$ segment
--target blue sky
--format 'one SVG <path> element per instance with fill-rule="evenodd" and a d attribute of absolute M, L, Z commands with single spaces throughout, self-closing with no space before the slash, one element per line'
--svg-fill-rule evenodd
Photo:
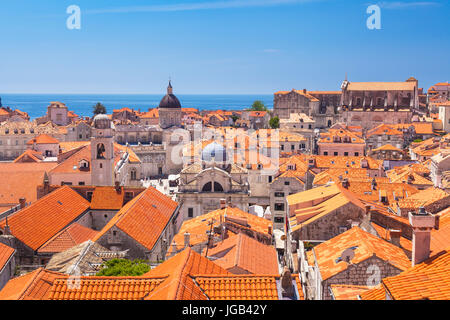
<path fill-rule="evenodd" d="M 160 93 L 165 91 L 168 78 L 172 77 L 175 93 L 192 94 L 271 94 L 278 90 L 302 89 L 315 90 L 338 90 L 347 72 L 350 81 L 402 81 L 411 76 L 418 78 L 420 87 L 427 88 L 436 82 L 450 81 L 449 53 L 450 5 L 448 0 L 420 1 L 320 0 L 138 0 L 134 1 L 116 0 L 16 0 L 0 2 L 0 93 Z M 366 28 L 367 6 L 377 3 L 381 8 L 381 30 L 370 30 Z M 81 30 L 67 30 L 66 23 L 68 16 L 66 10 L 69 5 L 78 5 L 81 9 Z"/>

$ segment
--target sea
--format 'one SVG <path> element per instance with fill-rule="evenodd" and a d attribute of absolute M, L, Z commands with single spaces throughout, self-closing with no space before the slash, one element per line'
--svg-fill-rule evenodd
<path fill-rule="evenodd" d="M 119 109 L 125 107 L 131 108 L 143 112 L 158 106 L 160 101 L 164 95 L 160 94 L 0 94 L 1 102 L 4 107 L 8 106 L 13 109 L 17 108 L 28 113 L 31 119 L 40 117 L 46 114 L 47 108 L 51 101 L 58 101 L 64 103 L 70 110 L 83 117 L 92 116 L 93 110 L 93 106 L 100 101 L 106 108 L 108 113 L 112 113 L 114 109 Z M 242 110 L 250 107 L 254 101 L 259 100 L 263 102 L 269 110 L 273 108 L 273 94 L 264 94 L 258 95 L 254 94 L 224 95 L 212 95 L 176 94 L 182 106 L 186 108 L 196 108 L 200 110 Z"/>

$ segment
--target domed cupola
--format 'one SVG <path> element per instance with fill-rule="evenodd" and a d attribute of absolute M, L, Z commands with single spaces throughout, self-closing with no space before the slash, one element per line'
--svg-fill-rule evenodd
<path fill-rule="evenodd" d="M 208 144 L 202 151 L 201 158 L 202 156 L 202 161 L 206 161 L 208 162 L 212 161 L 219 162 L 227 162 L 227 152 L 225 148 L 221 145 L 215 142 Z"/>
<path fill-rule="evenodd" d="M 111 127 L 111 121 L 107 115 L 105 114 L 99 114 L 95 116 L 93 120 L 94 128 L 99 129 L 110 129 Z"/>
<path fill-rule="evenodd" d="M 169 84 L 167 90 L 167 94 L 163 97 L 161 101 L 160 100 L 159 108 L 181 108 L 181 104 L 177 97 L 173 94 L 173 89 L 171 85 L 171 83 L 169 80 Z"/>

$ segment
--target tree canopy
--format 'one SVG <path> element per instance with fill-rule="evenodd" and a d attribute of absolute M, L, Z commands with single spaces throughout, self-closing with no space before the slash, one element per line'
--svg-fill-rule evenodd
<path fill-rule="evenodd" d="M 258 100 L 255 100 L 250 109 L 252 111 L 268 111 L 267 107 L 266 107 L 262 101 Z"/>
<path fill-rule="evenodd" d="M 139 260 L 117 259 L 113 259 L 104 263 L 104 268 L 95 275 L 100 276 L 138 276 L 142 275 L 150 270 L 150 267 L 145 260 Z"/>
<path fill-rule="evenodd" d="M 276 116 L 274 117 L 269 120 L 269 124 L 272 129 L 274 129 L 279 128 L 280 124 L 279 118 L 280 117 Z"/>
<path fill-rule="evenodd" d="M 106 114 L 107 112 L 106 108 L 102 103 L 98 102 L 93 108 L 93 111 L 94 115 L 101 114 Z"/>

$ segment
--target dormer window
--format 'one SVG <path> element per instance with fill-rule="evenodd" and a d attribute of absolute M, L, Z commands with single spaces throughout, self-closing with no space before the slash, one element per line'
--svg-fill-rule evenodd
<path fill-rule="evenodd" d="M 80 170 L 84 169 L 88 169 L 89 167 L 89 162 L 87 160 L 83 159 L 81 161 L 80 159 L 79 166 Z"/>

